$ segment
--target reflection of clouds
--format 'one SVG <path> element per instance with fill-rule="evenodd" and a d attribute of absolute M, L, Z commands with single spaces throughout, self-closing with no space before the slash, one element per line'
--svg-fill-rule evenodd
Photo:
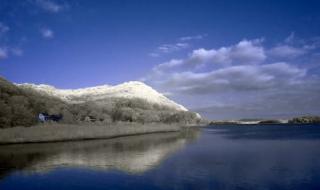
<path fill-rule="evenodd" d="M 196 185 L 197 189 L 223 189 L 319 189 L 320 163 L 319 159 L 320 153 L 319 129 L 310 127 L 309 129 L 290 126 L 286 127 L 280 126 L 267 126 L 263 127 L 245 126 L 239 127 L 221 127 L 221 129 L 211 128 L 205 129 L 201 139 L 176 157 L 177 160 L 172 165 L 162 166 L 163 170 L 157 174 L 155 183 L 160 185 L 167 184 L 173 185 L 179 189 L 184 189 L 184 185 L 189 183 Z M 170 189 L 170 185 L 163 187 Z M 296 133 L 302 133 L 297 137 Z M 221 130 L 221 134 L 216 132 Z M 233 137 L 240 136 L 237 138 Z"/>
<path fill-rule="evenodd" d="M 0 172 L 0 176 L 4 176 L 15 170 L 20 170 L 28 172 L 45 172 L 60 167 L 81 167 L 105 170 L 110 169 L 116 169 L 132 173 L 137 173 L 144 172 L 158 165 L 168 156 L 184 146 L 188 140 L 197 138 L 197 136 L 189 133 L 164 133 L 125 137 L 106 140 L 100 140 L 76 142 L 57 143 L 18 145 L 2 146 L 0 150 L 0 168 L 5 168 Z"/>

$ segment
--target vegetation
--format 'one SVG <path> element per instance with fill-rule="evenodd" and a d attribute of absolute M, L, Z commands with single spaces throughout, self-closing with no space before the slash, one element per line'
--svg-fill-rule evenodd
<path fill-rule="evenodd" d="M 152 104 L 142 99 L 109 98 L 98 101 L 78 104 L 69 104 L 57 98 L 39 93 L 29 88 L 20 88 L 0 77 L 0 128 L 6 128 L 18 126 L 24 126 L 26 127 L 34 125 L 38 123 L 38 114 L 44 112 L 51 114 L 62 114 L 63 118 L 61 122 L 67 124 L 81 124 L 83 123 L 97 125 L 104 125 L 120 121 L 126 122 L 147 123 L 165 123 L 169 124 L 174 123 L 189 124 L 201 122 L 196 113 L 190 112 L 174 110 L 170 108 L 156 104 Z M 87 117 L 93 118 L 95 119 L 88 122 Z"/>
<path fill-rule="evenodd" d="M 320 117 L 318 116 L 303 116 L 301 117 L 297 117 L 290 120 L 289 119 L 289 123 L 298 124 L 320 124 Z"/>
<path fill-rule="evenodd" d="M 281 124 L 281 121 L 277 120 L 263 120 L 258 123 L 260 124 Z"/>
<path fill-rule="evenodd" d="M 11 128 L 1 129 L 0 138 L 0 144 L 22 143 L 43 142 L 54 142 L 61 141 L 82 140 L 95 139 L 110 138 L 124 136 L 144 134 L 148 133 L 163 132 L 171 132 L 178 131 L 182 128 L 177 125 L 158 124 L 152 123 L 154 124 L 142 125 L 138 123 L 118 122 L 108 126 L 98 126 L 94 125 L 90 126 L 85 125 L 59 124 L 44 124 L 47 126 L 45 127 L 38 125 L 30 127 L 15 127 Z"/>
<path fill-rule="evenodd" d="M 208 123 L 210 124 L 208 125 L 230 125 L 239 124 L 239 122 L 235 121 L 212 121 Z"/>
<path fill-rule="evenodd" d="M 211 125 L 223 125 L 242 124 L 320 124 L 320 116 L 303 116 L 299 117 L 295 117 L 287 121 L 273 119 L 263 120 L 255 122 L 257 120 L 253 119 L 236 120 L 226 121 L 212 121 L 208 124 Z M 250 121 L 254 121 L 254 123 L 242 123 L 245 122 L 252 122 Z"/>
<path fill-rule="evenodd" d="M 49 110 L 57 105 L 66 110 L 68 106 L 60 100 L 54 98 L 43 96 L 31 91 L 21 89 L 7 81 L 1 78 L 0 79 L 0 127 L 2 128 L 16 126 L 31 126 L 37 122 L 37 117 L 38 113 Z"/>

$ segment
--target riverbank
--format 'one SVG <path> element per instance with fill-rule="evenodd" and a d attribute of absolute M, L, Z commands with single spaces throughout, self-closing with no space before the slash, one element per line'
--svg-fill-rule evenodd
<path fill-rule="evenodd" d="M 115 138 L 116 137 L 136 135 L 161 132 L 175 132 L 180 131 L 183 127 L 179 125 L 157 124 L 155 123 L 151 124 L 119 123 L 114 124 L 110 124 L 110 126 L 97 126 L 75 125 L 60 124 L 40 125 L 29 127 L 16 127 L 4 129 L 0 129 L 0 144 L 32 143 L 54 142 L 82 140 L 99 139 Z"/>

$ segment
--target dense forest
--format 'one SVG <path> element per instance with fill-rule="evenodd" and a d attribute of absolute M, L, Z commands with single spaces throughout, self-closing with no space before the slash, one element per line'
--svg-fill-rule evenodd
<path fill-rule="evenodd" d="M 0 128 L 5 128 L 17 126 L 24 126 L 26 127 L 34 125 L 38 123 L 38 113 L 58 114 L 62 114 L 63 116 L 61 123 L 78 124 L 89 124 L 86 118 L 95 118 L 89 122 L 95 125 L 105 125 L 120 121 L 126 122 L 149 123 L 153 122 L 191 124 L 200 122 L 200 120 L 195 113 L 187 111 L 177 111 L 167 107 L 149 103 L 142 99 L 109 98 L 102 100 L 104 104 L 100 104 L 97 101 L 78 104 L 69 104 L 57 98 L 41 94 L 31 89 L 21 88 L 0 77 Z"/>

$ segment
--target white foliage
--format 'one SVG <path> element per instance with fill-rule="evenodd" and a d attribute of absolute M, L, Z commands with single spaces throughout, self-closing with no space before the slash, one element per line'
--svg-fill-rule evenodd
<path fill-rule="evenodd" d="M 166 106 L 180 111 L 187 111 L 187 109 L 181 105 L 180 105 L 169 99 L 149 86 L 141 82 L 137 81 L 131 81 L 119 85 L 113 86 L 105 85 L 93 87 L 77 89 L 58 89 L 52 86 L 42 84 L 38 85 L 25 83 L 26 84 L 17 84 L 18 86 L 27 87 L 31 88 L 39 92 L 44 93 L 51 96 L 57 97 L 67 102 L 72 103 L 81 103 L 89 101 L 94 101 L 101 100 L 114 97 L 121 98 L 129 98 L 127 99 L 136 98 L 140 98 L 152 103 L 158 104 L 162 106 Z"/>

